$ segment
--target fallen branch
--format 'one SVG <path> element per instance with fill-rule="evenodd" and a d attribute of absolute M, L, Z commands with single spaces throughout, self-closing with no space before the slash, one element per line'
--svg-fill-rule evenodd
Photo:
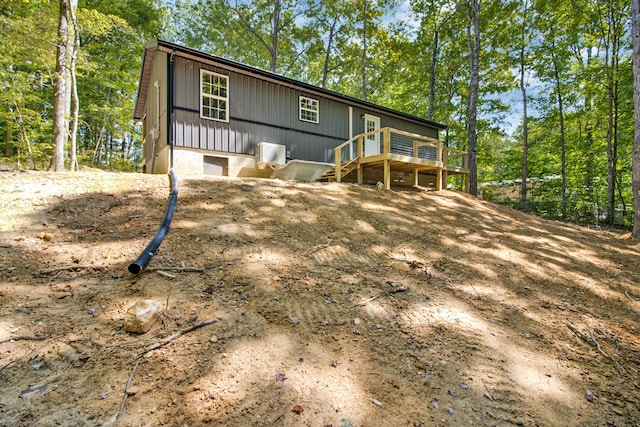
<path fill-rule="evenodd" d="M 118 419 L 124 412 L 125 406 L 126 401 L 129 395 L 128 391 L 130 387 L 132 380 L 139 363 L 138 359 L 130 375 L 126 385 L 124 395 L 119 408 L 118 412 L 111 418 L 100 427 L 109 427 L 115 423 Z"/>
<path fill-rule="evenodd" d="M 156 270 L 157 273 L 165 277 L 172 279 L 176 278 L 177 276 L 175 275 L 162 270 Z"/>
<path fill-rule="evenodd" d="M 484 380 L 485 379 L 481 379 L 486 391 L 485 394 L 485 396 L 491 400 L 495 400 L 493 396 L 491 394 L 487 385 Z"/>
<path fill-rule="evenodd" d="M 625 291 L 625 295 L 626 295 L 628 299 L 634 302 L 638 302 L 639 300 L 633 298 L 629 295 L 627 291 Z"/>
<path fill-rule="evenodd" d="M 63 271 L 72 270 L 84 269 L 91 270 L 102 270 L 107 268 L 105 266 L 89 265 L 73 264 L 72 265 L 50 268 L 48 269 L 44 269 L 39 272 L 41 274 L 47 274 L 55 272 L 59 272 Z"/>
<path fill-rule="evenodd" d="M 184 267 L 148 267 L 147 270 L 150 271 L 158 271 L 156 272 L 165 271 L 172 271 L 193 272 L 203 272 L 207 269 L 203 268 L 195 267 L 188 267 L 182 266 Z"/>
<path fill-rule="evenodd" d="M 142 357 L 148 353 L 154 350 L 162 347 L 168 344 L 174 340 L 185 334 L 203 326 L 218 322 L 221 319 L 211 319 L 196 323 L 173 334 L 165 339 L 147 347 L 135 357 L 138 359 Z"/>
<path fill-rule="evenodd" d="M 7 368 L 13 364 L 14 364 L 19 360 L 17 359 L 14 360 L 9 362 L 1 367 L 0 368 L 0 373 L 1 373 Z"/>
<path fill-rule="evenodd" d="M 388 296 L 394 294 L 408 291 L 408 287 L 401 287 L 399 288 L 384 292 L 376 296 L 370 298 L 364 301 L 359 302 L 349 307 L 350 309 L 358 306 L 362 306 L 377 299 Z"/>
<path fill-rule="evenodd" d="M 327 247 L 332 243 L 332 239 L 329 239 L 327 243 L 325 244 L 321 244 L 313 247 L 306 251 L 304 254 L 307 255 L 311 254 L 319 250 Z"/>
<path fill-rule="evenodd" d="M 610 355 L 603 351 L 592 332 L 590 331 L 590 335 L 584 334 L 573 325 L 569 322 L 567 322 L 567 326 L 580 338 L 589 345 L 593 347 L 605 357 L 611 360 L 613 364 L 616 369 L 621 375 L 625 373 L 625 370 L 622 366 L 616 359 L 613 355 Z"/>
<path fill-rule="evenodd" d="M 0 343 L 9 342 L 9 341 L 30 340 L 34 340 L 38 341 L 45 340 L 51 337 L 51 333 L 48 334 L 40 336 L 30 335 L 20 335 L 13 337 L 9 337 L 1 339 L 0 338 Z"/>

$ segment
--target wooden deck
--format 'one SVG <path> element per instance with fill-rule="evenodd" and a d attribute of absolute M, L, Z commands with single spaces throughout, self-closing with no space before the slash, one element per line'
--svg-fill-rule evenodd
<path fill-rule="evenodd" d="M 413 174 L 414 186 L 418 185 L 419 172 L 426 171 L 436 175 L 436 189 L 441 190 L 446 183 L 448 175 L 455 174 L 465 174 L 465 191 L 468 185 L 468 154 L 462 151 L 443 147 L 440 140 L 391 128 L 383 128 L 378 130 L 365 133 L 356 136 L 335 148 L 335 169 L 324 177 L 339 182 L 348 174 L 357 173 L 357 182 L 362 184 L 365 168 L 383 169 L 383 181 L 385 189 L 391 189 L 391 172 L 406 172 Z"/>

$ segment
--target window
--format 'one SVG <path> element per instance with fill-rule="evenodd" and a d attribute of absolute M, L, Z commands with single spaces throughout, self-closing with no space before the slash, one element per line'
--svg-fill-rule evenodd
<path fill-rule="evenodd" d="M 299 99 L 299 120 L 304 121 L 315 123 L 319 123 L 319 104 L 318 100 L 309 98 L 308 97 L 300 96 Z"/>
<path fill-rule="evenodd" d="M 229 80 L 228 76 L 213 73 L 202 69 L 200 74 L 201 80 L 201 103 L 200 114 L 202 118 L 228 122 L 228 90 Z"/>

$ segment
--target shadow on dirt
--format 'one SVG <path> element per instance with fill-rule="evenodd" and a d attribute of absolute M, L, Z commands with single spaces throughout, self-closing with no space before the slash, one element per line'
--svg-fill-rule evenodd
<path fill-rule="evenodd" d="M 129 377 L 133 387 L 120 420 L 126 424 L 143 418 L 151 424 L 186 425 L 431 425 L 435 423 L 491 425 L 602 425 L 640 419 L 638 395 L 640 344 L 636 336 L 640 309 L 631 299 L 640 295 L 640 272 L 637 267 L 638 245 L 613 234 L 543 220 L 453 192 L 377 191 L 373 188 L 344 184 L 306 184 L 264 180 L 186 179 L 182 183 L 171 229 L 149 267 L 165 269 L 130 276 L 125 269 L 156 231 L 162 219 L 168 194 L 166 186 L 149 186 L 139 191 L 91 192 L 68 197 L 24 215 L 25 227 L 0 243 L 2 267 L 20 263 L 19 269 L 0 269 L 0 282 L 4 312 L 0 324 L 36 334 L 54 333 L 58 339 L 45 341 L 37 350 L 15 343 L 2 375 L 4 415 L 21 426 L 38 419 L 43 426 L 65 419 L 67 411 L 51 411 L 57 406 L 84 409 L 71 417 L 79 422 L 103 423 L 118 410 Z M 141 298 L 161 301 L 165 309 L 151 331 L 138 337 L 122 332 L 122 317 L 130 305 Z M 221 318 L 220 322 L 190 332 L 139 360 L 134 373 L 135 356 L 148 345 L 203 319 Z M 603 352 L 615 356 L 626 371 L 620 375 L 613 363 L 567 328 L 568 321 L 598 342 Z M 16 397 L 29 385 L 56 375 L 45 398 L 20 399 Z M 39 270 L 73 264 L 94 266 L 39 274 Z M 49 367 L 47 372 L 33 368 L 33 351 Z M 33 419 L 19 421 L 28 404 Z M 181 271 L 185 266 L 203 268 L 200 272 Z M 591 402 L 585 398 L 586 389 L 598 397 Z"/>

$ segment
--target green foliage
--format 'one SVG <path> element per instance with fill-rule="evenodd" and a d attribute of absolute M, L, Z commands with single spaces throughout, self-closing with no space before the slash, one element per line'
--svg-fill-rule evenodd
<path fill-rule="evenodd" d="M 139 159 L 135 153 L 140 151 L 140 138 L 131 136 L 136 130 L 131 113 L 137 88 L 143 43 L 149 37 L 160 33 L 164 20 L 164 8 L 155 0 L 135 1 L 118 0 L 110 2 L 81 1 L 76 12 L 81 42 L 76 71 L 80 101 L 80 121 L 78 141 L 79 162 L 99 166 L 132 170 Z M 52 145 L 51 119 L 53 98 L 53 78 L 55 67 L 57 20 L 58 8 L 57 2 L 33 0 L 4 3 L 0 6 L 0 31 L 6 35 L 0 55 L 0 153 L 23 167 L 45 169 L 49 167 Z"/>
<path fill-rule="evenodd" d="M 441 136 L 446 146 L 466 150 L 470 71 L 467 42 L 469 21 L 467 2 L 452 0 L 413 0 L 408 3 L 390 0 L 365 0 L 353 0 L 299 1 L 163 0 L 80 0 L 77 12 L 81 43 L 77 66 L 80 113 L 78 152 L 79 163 L 114 169 L 135 170 L 140 160 L 140 128 L 131 119 L 144 43 L 151 37 L 160 37 L 267 70 L 275 67 L 280 74 L 356 97 L 362 97 L 363 28 L 367 28 L 366 67 L 367 100 L 448 125 Z M 634 123 L 628 4 L 623 0 L 606 2 L 542 0 L 483 0 L 481 12 L 480 93 L 478 112 L 478 175 L 480 182 L 495 184 L 482 187 L 483 197 L 517 207 L 523 158 L 522 129 L 511 126 L 521 104 L 518 88 L 521 40 L 524 28 L 524 61 L 529 110 L 528 190 L 526 207 L 530 212 L 561 219 L 564 201 L 568 220 L 599 224 L 613 209 L 616 224 L 629 227 L 632 217 L 631 164 Z M 48 168 L 51 151 L 51 114 L 58 2 L 32 0 L 0 3 L 0 30 L 5 37 L 0 52 L 0 154 L 26 168 Z M 449 181 L 461 188 L 463 182 L 453 176 Z M 563 165 L 561 140 L 566 150 Z"/>
<path fill-rule="evenodd" d="M 24 167 L 35 168 L 48 167 L 48 159 L 51 148 L 50 134 L 51 130 L 50 114 L 52 105 L 52 82 L 51 77 L 54 68 L 53 45 L 55 38 L 55 22 L 53 10 L 47 1 L 17 2 L 0 7 L 0 33 L 5 35 L 0 55 L 0 154 L 11 154 L 14 160 Z M 33 40 L 33 33 L 42 34 L 39 38 Z"/>

